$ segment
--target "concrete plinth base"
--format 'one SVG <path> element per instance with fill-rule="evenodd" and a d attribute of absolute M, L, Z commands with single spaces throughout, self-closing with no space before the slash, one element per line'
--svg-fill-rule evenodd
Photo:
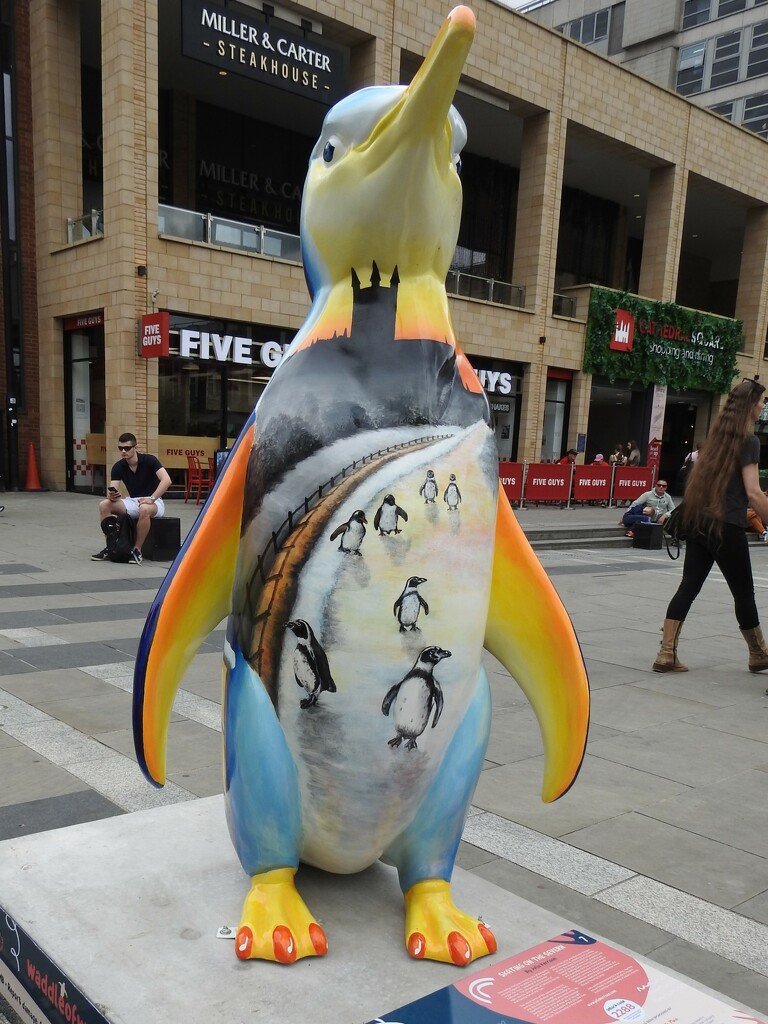
<path fill-rule="evenodd" d="M 248 886 L 229 841 L 220 796 L 43 833 L 0 844 L 0 905 L 60 968 L 65 981 L 76 987 L 114 1024 L 207 1024 L 214 1020 L 235 1024 L 256 1020 L 294 1024 L 359 1024 L 460 979 L 462 972 L 453 966 L 409 960 L 404 948 L 402 900 L 394 871 L 380 864 L 357 876 L 331 876 L 303 868 L 298 875 L 299 889 L 329 936 L 329 954 L 323 959 L 308 958 L 288 967 L 264 962 L 238 962 L 232 942 L 216 938 L 219 926 L 236 924 Z M 499 952 L 477 964 L 490 964 L 555 936 L 575 925 L 459 869 L 453 878 L 456 904 L 487 921 L 498 937 Z"/>

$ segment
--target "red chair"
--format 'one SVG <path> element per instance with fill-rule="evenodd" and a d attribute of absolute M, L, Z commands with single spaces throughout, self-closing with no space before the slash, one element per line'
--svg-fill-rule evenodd
<path fill-rule="evenodd" d="M 215 467 L 215 457 L 208 457 L 209 473 L 208 479 L 209 483 L 209 490 L 212 488 L 215 481 L 216 476 Z"/>
<path fill-rule="evenodd" d="M 189 500 L 192 491 L 196 486 L 197 490 L 196 504 L 200 504 L 202 490 L 203 486 L 207 488 L 209 479 L 206 473 L 203 469 L 200 459 L 196 456 L 188 455 L 187 458 L 188 465 L 186 478 L 185 503 Z"/>

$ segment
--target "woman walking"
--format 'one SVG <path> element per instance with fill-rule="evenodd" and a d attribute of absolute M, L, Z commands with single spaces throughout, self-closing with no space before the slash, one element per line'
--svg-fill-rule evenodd
<path fill-rule="evenodd" d="M 714 563 L 721 571 L 734 599 L 736 618 L 749 650 L 749 671 L 756 672 L 768 669 L 768 654 L 759 623 L 746 531 L 746 510 L 749 503 L 763 518 L 768 515 L 768 500 L 760 488 L 758 468 L 760 444 L 752 429 L 768 398 L 764 397 L 765 387 L 755 380 L 745 379 L 731 391 L 691 470 L 680 515 L 687 538 L 682 582 L 668 607 L 663 626 L 663 640 L 652 670 L 659 672 L 688 671 L 676 656 L 680 630 Z"/>

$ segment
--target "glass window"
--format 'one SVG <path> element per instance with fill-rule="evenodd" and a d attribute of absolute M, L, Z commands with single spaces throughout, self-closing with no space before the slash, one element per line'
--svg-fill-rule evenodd
<path fill-rule="evenodd" d="M 595 33 L 595 39 L 601 39 L 607 37 L 609 25 L 609 10 L 605 9 L 596 14 Z"/>
<path fill-rule="evenodd" d="M 745 103 L 743 126 L 768 139 L 768 94 L 761 94 L 748 98 Z"/>
<path fill-rule="evenodd" d="M 682 28 L 687 29 L 703 23 L 710 19 L 710 0 L 685 0 L 683 15 L 683 21 Z"/>
<path fill-rule="evenodd" d="M 746 6 L 746 0 L 719 0 L 717 16 L 722 17 L 734 13 L 745 10 Z"/>
<path fill-rule="evenodd" d="M 734 103 L 733 101 L 714 105 L 709 107 L 710 110 L 730 120 L 733 120 L 733 113 Z"/>
<path fill-rule="evenodd" d="M 715 50 L 710 79 L 710 88 L 716 88 L 738 81 L 740 55 L 741 33 L 737 31 L 717 38 L 715 42 Z"/>
<path fill-rule="evenodd" d="M 747 73 L 748 78 L 757 77 L 768 74 L 768 22 L 763 22 L 753 26 L 752 43 L 749 55 Z"/>
<path fill-rule="evenodd" d="M 677 91 L 684 95 L 689 95 L 701 91 L 703 82 L 705 43 L 701 42 L 690 46 L 681 48 L 680 53 L 677 80 Z"/>

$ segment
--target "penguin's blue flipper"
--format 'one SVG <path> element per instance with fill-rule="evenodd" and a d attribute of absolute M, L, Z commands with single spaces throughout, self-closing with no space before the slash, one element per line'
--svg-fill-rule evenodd
<path fill-rule="evenodd" d="M 484 645 L 507 669 L 526 695 L 536 714 L 541 732 L 545 755 L 545 769 L 541 799 L 551 802 L 564 794 L 576 778 L 584 756 L 588 731 L 590 698 L 588 680 L 583 658 L 571 621 L 558 595 L 517 522 L 505 494 L 499 486 L 497 519 L 491 592 Z"/>
<path fill-rule="evenodd" d="M 264 959 L 288 964 L 301 957 L 323 955 L 327 952 L 327 938 L 295 888 L 294 877 L 298 865 L 302 830 L 297 771 L 272 703 L 257 673 L 252 669 L 239 650 L 231 621 L 225 651 L 225 694 L 223 716 L 225 751 L 225 805 L 230 834 L 243 868 L 251 877 L 251 888 L 244 903 L 235 944 L 236 954 L 240 959 Z"/>
<path fill-rule="evenodd" d="M 496 941 L 491 931 L 481 922 L 456 908 L 450 895 L 450 878 L 472 796 L 481 770 L 490 732 L 491 712 L 490 688 L 485 672 L 481 667 L 474 697 L 445 754 L 439 769 L 412 822 L 383 855 L 383 859 L 397 867 L 406 910 L 405 937 L 409 954 L 416 959 L 426 958 L 464 966 L 479 957 L 496 951 Z"/>
<path fill-rule="evenodd" d="M 222 472 L 153 601 L 140 640 L 134 672 L 133 707 L 134 740 L 139 766 L 147 778 L 158 786 L 165 783 L 166 740 L 174 697 L 185 671 L 204 639 L 231 610 L 231 597 L 239 540 L 246 472 L 253 434 L 254 417 L 252 413 L 228 458 Z"/>

